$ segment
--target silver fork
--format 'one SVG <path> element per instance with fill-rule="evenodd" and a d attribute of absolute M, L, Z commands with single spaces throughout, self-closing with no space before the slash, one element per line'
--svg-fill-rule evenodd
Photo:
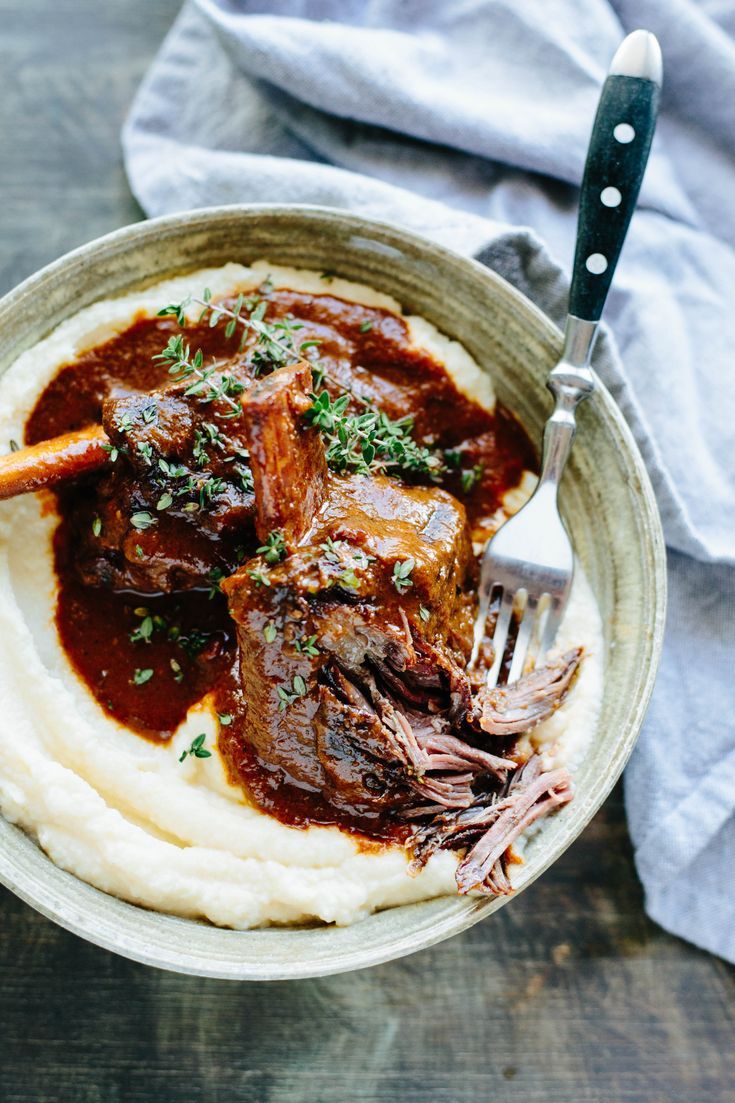
<path fill-rule="evenodd" d="M 495 686 L 502 668 L 514 607 L 520 619 L 507 681 L 514 682 L 552 647 L 567 601 L 574 573 L 574 551 L 558 508 L 558 488 L 576 433 L 576 407 L 593 392 L 596 384 L 590 358 L 607 294 L 639 192 L 655 127 L 662 75 L 661 51 L 654 35 L 639 29 L 626 37 L 614 57 L 600 97 L 590 140 L 581 190 L 573 274 L 562 359 L 551 372 L 547 384 L 555 399 L 555 407 L 544 429 L 542 465 L 538 485 L 528 502 L 500 528 L 484 549 L 481 571 L 479 609 L 474 628 L 474 643 L 470 665 L 475 665 L 485 636 L 487 619 L 493 593 L 501 595 L 493 639 L 494 659 L 487 675 L 487 686 Z"/>

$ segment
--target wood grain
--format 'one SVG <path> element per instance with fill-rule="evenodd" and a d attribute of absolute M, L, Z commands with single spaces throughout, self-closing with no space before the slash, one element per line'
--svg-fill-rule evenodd
<path fill-rule="evenodd" d="M 735 1098 L 735 970 L 663 933 L 645 918 L 628 842 L 620 792 L 616 792 L 582 838 L 552 870 L 515 902 L 482 925 L 413 958 L 356 974 L 293 984 L 239 985 L 170 975 L 126 962 L 57 928 L 6 892 L 0 893 L 0 1100 L 4 1103 L 226 1103 L 245 1099 L 265 1103 L 506 1103 L 724 1103 Z M 123 178 L 118 136 L 124 112 L 179 3 L 170 0 L 0 0 L 0 61 L 4 78 L 0 104 L 0 291 L 75 245 L 141 216 Z"/>

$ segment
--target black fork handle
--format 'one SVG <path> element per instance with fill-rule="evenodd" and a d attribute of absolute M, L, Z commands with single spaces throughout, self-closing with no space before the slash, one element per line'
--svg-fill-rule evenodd
<path fill-rule="evenodd" d="M 614 71 L 615 63 L 603 86 L 591 136 L 581 189 L 576 245 L 569 308 L 571 315 L 590 321 L 599 321 L 639 193 L 655 129 L 660 93 L 660 57 L 659 53 L 659 75 L 639 76 Z M 647 35 L 641 31 L 634 35 Z"/>

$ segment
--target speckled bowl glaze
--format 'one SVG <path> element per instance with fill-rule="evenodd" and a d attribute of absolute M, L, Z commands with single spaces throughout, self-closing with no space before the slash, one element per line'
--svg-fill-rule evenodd
<path fill-rule="evenodd" d="M 83 306 L 179 272 L 234 261 L 247 263 L 263 256 L 276 263 L 330 270 L 393 295 L 409 312 L 422 314 L 465 347 L 493 376 L 499 396 L 537 439 L 551 405 L 544 379 L 561 351 L 561 334 L 534 306 L 490 270 L 393 226 L 328 209 L 284 206 L 233 206 L 185 213 L 134 225 L 86 245 L 42 270 L 0 301 L 0 373 L 22 352 Z M 520 892 L 557 859 L 588 823 L 615 783 L 634 745 L 652 689 L 662 639 L 665 602 L 665 558 L 660 523 L 649 479 L 631 434 L 609 394 L 601 387 L 580 412 L 580 430 L 563 488 L 563 508 L 578 553 L 596 594 L 605 627 L 606 677 L 599 731 L 575 779 L 576 797 L 531 840 L 517 883 Z M 497 911 L 506 899 L 443 898 L 384 911 L 349 927 L 276 928 L 237 932 L 145 910 L 101 892 L 56 867 L 30 837 L 0 818 L 0 880 L 29 904 L 73 932 L 130 958 L 166 969 L 212 977 L 255 980 L 311 977 L 361 968 L 409 954 L 451 936 Z"/>

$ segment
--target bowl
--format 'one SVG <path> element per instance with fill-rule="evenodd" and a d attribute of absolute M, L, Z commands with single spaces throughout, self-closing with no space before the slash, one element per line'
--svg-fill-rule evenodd
<path fill-rule="evenodd" d="M 87 304 L 187 270 L 266 257 L 275 263 L 335 271 L 341 276 L 372 285 L 396 298 L 408 312 L 423 314 L 445 333 L 461 342 L 482 367 L 492 371 L 498 395 L 537 440 L 551 404 L 544 380 L 561 351 L 562 335 L 538 309 L 491 270 L 394 226 L 326 208 L 264 205 L 211 208 L 164 217 L 124 228 L 72 252 L 31 277 L 0 301 L 0 372 L 59 323 Z M 575 777 L 576 798 L 530 840 L 517 880 L 519 893 L 557 859 L 585 827 L 613 787 L 635 743 L 652 690 L 663 633 L 666 577 L 662 532 L 652 489 L 638 449 L 610 394 L 601 386 L 580 411 L 580 430 L 563 484 L 562 507 L 579 557 L 595 592 L 604 624 L 606 673 L 598 733 Z M 383 911 L 349 927 L 272 928 L 238 932 L 146 910 L 101 892 L 55 866 L 30 837 L 0 817 L 0 881 L 26 902 L 62 926 L 99 945 L 136 960 L 165 969 L 218 978 L 257 980 L 312 977 L 362 968 L 412 953 L 457 933 L 497 911 L 508 899 L 446 897 Z"/>

